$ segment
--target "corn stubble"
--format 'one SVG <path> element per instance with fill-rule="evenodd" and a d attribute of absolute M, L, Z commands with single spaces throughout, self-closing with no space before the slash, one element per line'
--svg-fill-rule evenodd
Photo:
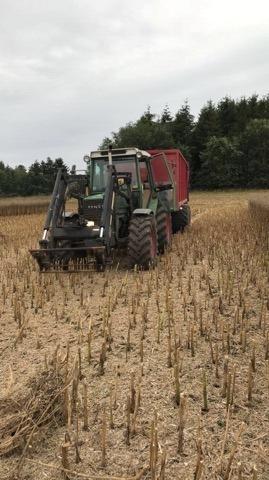
<path fill-rule="evenodd" d="M 39 275 L 26 249 L 38 237 L 43 216 L 38 214 L 1 218 L 0 314 L 4 341 L 2 359 L 4 377 L 1 400 L 0 453 L 5 470 L 9 470 L 7 453 L 13 456 L 13 473 L 26 472 L 30 480 L 35 479 L 35 469 L 39 465 L 41 478 L 83 478 L 114 479 L 141 478 L 159 480 L 178 478 L 200 480 L 265 479 L 268 471 L 269 361 L 268 239 L 269 219 L 267 207 L 253 200 L 249 209 L 241 205 L 212 209 L 196 218 L 191 229 L 174 237 L 172 249 L 161 258 L 156 269 L 148 272 L 125 272 L 120 266 L 103 273 Z M 28 378 L 44 378 L 53 376 L 55 383 L 36 381 L 36 397 L 24 394 L 18 402 L 16 388 L 18 382 L 24 389 Z M 50 463 L 46 459 L 47 452 L 58 452 Z M 46 437 L 46 452 L 40 448 L 40 441 Z M 55 403 L 47 407 L 58 392 Z"/>

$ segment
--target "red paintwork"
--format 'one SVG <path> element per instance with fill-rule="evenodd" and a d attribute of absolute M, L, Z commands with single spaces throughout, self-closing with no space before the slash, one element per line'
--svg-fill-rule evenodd
<path fill-rule="evenodd" d="M 189 200 L 189 166 L 187 161 L 179 149 L 163 149 L 165 150 L 157 149 L 152 149 L 147 151 L 153 156 L 160 153 L 164 153 L 166 157 L 169 166 L 173 175 L 176 188 L 176 199 L 179 205 Z M 160 170 L 160 176 L 162 176 L 162 172 Z"/>

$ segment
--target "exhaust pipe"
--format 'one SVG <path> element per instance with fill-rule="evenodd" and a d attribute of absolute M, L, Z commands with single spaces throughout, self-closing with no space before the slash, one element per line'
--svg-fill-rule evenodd
<path fill-rule="evenodd" d="M 112 166 L 112 145 L 109 145 L 108 154 L 108 164 Z"/>

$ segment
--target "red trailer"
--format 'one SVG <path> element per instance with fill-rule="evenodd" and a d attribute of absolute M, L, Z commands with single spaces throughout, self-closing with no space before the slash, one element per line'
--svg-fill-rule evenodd
<path fill-rule="evenodd" d="M 167 183 L 167 176 L 169 173 L 173 183 L 174 191 L 174 207 L 171 211 L 172 215 L 172 224 L 174 233 L 190 224 L 191 216 L 190 208 L 188 203 L 189 199 L 189 164 L 179 149 L 151 149 L 147 151 L 152 157 L 152 167 L 155 174 L 155 180 L 160 183 Z"/>

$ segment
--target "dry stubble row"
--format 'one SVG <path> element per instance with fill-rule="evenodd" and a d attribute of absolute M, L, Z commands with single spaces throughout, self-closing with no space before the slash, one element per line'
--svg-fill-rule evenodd
<path fill-rule="evenodd" d="M 7 472 L 18 465 L 33 479 L 38 471 L 44 479 L 48 473 L 57 479 L 61 468 L 63 476 L 75 471 L 90 478 L 115 475 L 125 478 L 139 475 L 143 478 L 221 479 L 268 478 L 268 392 L 269 388 L 268 341 L 268 224 L 242 207 L 236 210 L 229 208 L 198 219 L 189 231 L 174 238 L 172 250 L 161 259 L 156 270 L 149 272 L 127 272 L 115 267 L 103 274 L 39 276 L 26 250 L 32 241 L 29 232 L 36 238 L 40 228 L 41 216 L 9 218 L 5 220 L 4 248 L 1 260 L 1 320 L 4 333 L 2 370 L 6 397 L 15 396 L 18 379 L 25 386 L 27 380 L 36 374 L 36 369 L 48 371 L 67 360 L 73 376 L 68 376 L 62 409 L 65 427 L 55 424 L 44 449 L 40 447 L 37 434 L 30 451 L 15 450 L 11 462 L 2 457 L 3 469 Z"/>

